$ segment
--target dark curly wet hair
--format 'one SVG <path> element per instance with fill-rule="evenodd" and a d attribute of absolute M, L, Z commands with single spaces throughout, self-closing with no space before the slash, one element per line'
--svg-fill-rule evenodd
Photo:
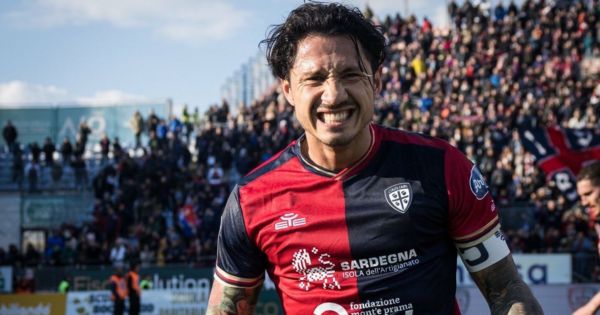
<path fill-rule="evenodd" d="M 359 53 L 357 41 L 367 53 L 367 57 L 374 72 L 380 66 L 385 58 L 385 52 L 386 40 L 379 28 L 368 21 L 358 8 L 351 8 L 341 4 L 333 3 L 307 2 L 293 10 L 282 24 L 272 26 L 266 39 L 259 43 L 266 46 L 266 56 L 273 74 L 277 77 L 284 79 L 289 79 L 289 72 L 293 65 L 299 42 L 310 34 L 337 35 L 346 35 L 352 39 Z"/>

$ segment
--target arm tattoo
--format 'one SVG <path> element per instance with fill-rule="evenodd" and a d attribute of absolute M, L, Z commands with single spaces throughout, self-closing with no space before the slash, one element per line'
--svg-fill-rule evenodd
<path fill-rule="evenodd" d="M 208 305 L 207 315 L 248 315 L 252 314 L 257 303 L 261 287 L 260 285 L 253 288 L 241 288 L 226 286 L 215 281 L 213 287 Z"/>
<path fill-rule="evenodd" d="M 492 314 L 507 314 L 511 315 L 530 314 L 543 314 L 541 307 L 529 288 L 523 281 L 518 274 L 511 255 L 510 255 L 491 266 L 478 272 L 472 273 L 472 276 L 489 305 Z"/>

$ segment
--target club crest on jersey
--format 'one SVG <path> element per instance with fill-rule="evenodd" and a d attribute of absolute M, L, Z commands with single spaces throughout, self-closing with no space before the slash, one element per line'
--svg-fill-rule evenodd
<path fill-rule="evenodd" d="M 387 203 L 395 210 L 401 213 L 405 213 L 409 207 L 412 201 L 413 194 L 412 189 L 410 183 L 401 183 L 388 187 L 384 192 Z"/>
<path fill-rule="evenodd" d="M 488 187 L 482 175 L 476 166 L 472 166 L 469 182 L 470 188 L 472 192 L 478 200 L 482 200 L 486 196 L 488 192 Z"/>

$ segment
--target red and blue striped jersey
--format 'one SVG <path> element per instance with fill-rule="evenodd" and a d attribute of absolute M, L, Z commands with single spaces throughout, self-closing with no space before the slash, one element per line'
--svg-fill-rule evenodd
<path fill-rule="evenodd" d="M 499 220 L 493 201 L 479 172 L 464 155 L 444 141 L 426 136 L 371 125 L 372 142 L 368 153 L 354 165 L 337 173 L 331 173 L 316 166 L 302 156 L 298 140 L 243 178 L 231 194 L 222 217 L 218 244 L 216 280 L 238 287 L 252 287 L 260 283 L 266 270 L 276 286 L 286 314 L 460 314 L 455 298 L 457 246 L 478 241 L 498 228 Z"/>

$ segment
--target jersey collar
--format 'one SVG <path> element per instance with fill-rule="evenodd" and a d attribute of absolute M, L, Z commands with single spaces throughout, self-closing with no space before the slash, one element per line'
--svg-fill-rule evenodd
<path fill-rule="evenodd" d="M 302 134 L 297 140 L 293 150 L 305 168 L 314 173 L 337 180 L 343 180 L 348 178 L 357 173 L 365 167 L 372 158 L 377 150 L 381 141 L 381 137 L 378 131 L 373 124 L 369 124 L 369 128 L 371 135 L 371 142 L 367 151 L 357 162 L 337 172 L 334 172 L 323 168 L 317 165 L 308 158 L 303 156 L 301 149 L 301 145 L 302 141 L 305 141 L 305 134 Z"/>

